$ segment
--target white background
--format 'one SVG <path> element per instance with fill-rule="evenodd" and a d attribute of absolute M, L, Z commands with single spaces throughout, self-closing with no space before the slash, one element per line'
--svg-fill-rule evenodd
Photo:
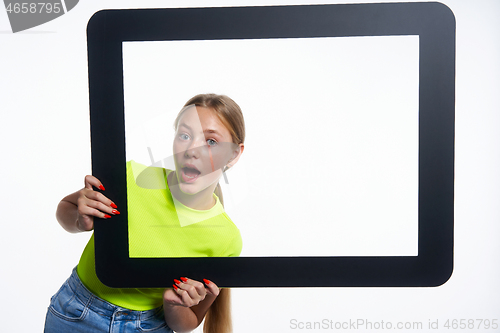
<path fill-rule="evenodd" d="M 292 4 L 309 3 L 288 1 L 82 1 L 71 12 L 53 21 L 22 33 L 12 34 L 5 11 L 0 9 L 0 108 L 3 118 L 0 124 L 2 167 L 1 205 L 3 228 L 0 238 L 2 261 L 0 276 L 3 314 L 2 331 L 17 332 L 41 332 L 50 295 L 54 294 L 75 266 L 90 234 L 70 235 L 60 228 L 54 217 L 55 209 L 61 197 L 82 187 L 84 175 L 90 173 L 90 156 L 86 43 L 85 29 L 89 18 L 99 9 L 112 8 Z M 233 315 L 235 332 L 295 332 L 289 322 L 293 319 L 303 322 L 324 320 L 343 321 L 363 319 L 373 322 L 422 322 L 425 331 L 429 321 L 439 321 L 440 331 L 453 331 L 442 327 L 447 319 L 500 319 L 500 244 L 498 240 L 500 233 L 500 133 L 500 106 L 498 94 L 500 87 L 500 1 L 479 1 L 444 1 L 454 12 L 457 23 L 456 93 L 455 224 L 455 268 L 451 279 L 439 288 L 265 288 L 239 289 L 233 291 Z"/>

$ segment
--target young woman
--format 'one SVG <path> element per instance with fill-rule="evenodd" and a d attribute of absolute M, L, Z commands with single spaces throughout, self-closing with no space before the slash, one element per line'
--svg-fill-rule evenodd
<path fill-rule="evenodd" d="M 222 196 L 218 182 L 224 171 L 236 164 L 244 149 L 245 126 L 242 113 L 238 105 L 227 96 L 211 94 L 196 95 L 188 101 L 175 120 L 176 135 L 173 143 L 175 167 L 173 171 L 157 168 L 151 170 L 132 161 L 127 163 L 127 187 L 129 207 L 129 230 L 148 230 L 147 223 L 168 223 L 177 228 L 163 228 L 163 232 L 154 232 L 156 239 L 134 245 L 140 256 L 141 251 L 159 253 L 163 256 L 238 256 L 241 251 L 241 237 L 238 230 L 225 213 L 222 206 Z M 93 234 L 71 276 L 52 298 L 46 317 L 45 332 L 173 332 L 189 332 L 196 328 L 206 316 L 204 328 L 205 333 L 225 333 L 231 331 L 229 304 L 229 289 L 220 290 L 214 282 L 204 279 L 204 283 L 184 277 L 173 280 L 173 288 L 161 289 L 131 289 L 109 288 L 100 282 L 95 273 Z M 62 199 L 58 206 L 56 216 L 63 228 L 70 232 L 89 231 L 93 229 L 93 217 L 108 219 L 120 213 L 116 204 L 102 193 L 93 190 L 93 186 L 105 191 L 103 184 L 94 176 L 86 176 L 84 188 Z M 154 174 L 165 183 L 164 189 L 152 189 L 145 185 L 143 176 Z M 204 222 L 218 227 L 217 243 L 213 241 L 213 234 L 205 234 Z"/>

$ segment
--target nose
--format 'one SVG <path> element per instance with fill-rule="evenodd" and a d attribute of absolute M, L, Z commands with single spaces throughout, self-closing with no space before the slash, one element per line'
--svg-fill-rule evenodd
<path fill-rule="evenodd" d="M 184 153 L 185 157 L 190 158 L 199 158 L 203 155 L 203 150 L 206 149 L 206 144 L 203 137 L 203 140 L 192 140 Z"/>

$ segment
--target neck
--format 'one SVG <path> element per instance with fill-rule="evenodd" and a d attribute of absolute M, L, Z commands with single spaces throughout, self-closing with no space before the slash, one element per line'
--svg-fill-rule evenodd
<path fill-rule="evenodd" d="M 213 195 L 216 184 L 214 186 L 210 186 L 199 192 L 194 194 L 187 194 L 181 191 L 177 181 L 177 177 L 175 171 L 172 171 L 167 177 L 168 186 L 173 197 L 184 205 L 192 209 L 199 210 L 207 210 L 211 208 L 216 204 L 216 200 Z"/>

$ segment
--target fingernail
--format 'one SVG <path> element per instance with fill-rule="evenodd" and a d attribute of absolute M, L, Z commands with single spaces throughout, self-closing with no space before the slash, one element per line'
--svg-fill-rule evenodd
<path fill-rule="evenodd" d="M 113 214 L 119 215 L 121 213 L 119 211 L 115 209 L 115 210 L 112 211 Z"/>
<path fill-rule="evenodd" d="M 108 218 L 106 219 L 111 218 L 111 216 L 107 214 L 106 215 L 105 213 L 104 218 Z"/>
<path fill-rule="evenodd" d="M 180 284 L 182 282 L 176 279 L 174 279 L 174 281 L 176 284 Z"/>
<path fill-rule="evenodd" d="M 185 277 L 180 277 L 180 279 L 184 282 L 186 282 L 188 279 Z"/>
<path fill-rule="evenodd" d="M 114 203 L 111 203 L 110 205 L 111 207 L 116 209 L 117 207 L 118 206 Z"/>
<path fill-rule="evenodd" d="M 100 188 L 103 192 L 105 190 L 104 186 L 101 184 L 100 186 L 99 184 L 99 190 Z"/>
<path fill-rule="evenodd" d="M 176 291 L 178 288 L 174 283 L 173 286 Z"/>
<path fill-rule="evenodd" d="M 206 279 L 203 279 L 204 283 L 207 285 L 211 284 L 210 283 L 210 281 Z"/>

